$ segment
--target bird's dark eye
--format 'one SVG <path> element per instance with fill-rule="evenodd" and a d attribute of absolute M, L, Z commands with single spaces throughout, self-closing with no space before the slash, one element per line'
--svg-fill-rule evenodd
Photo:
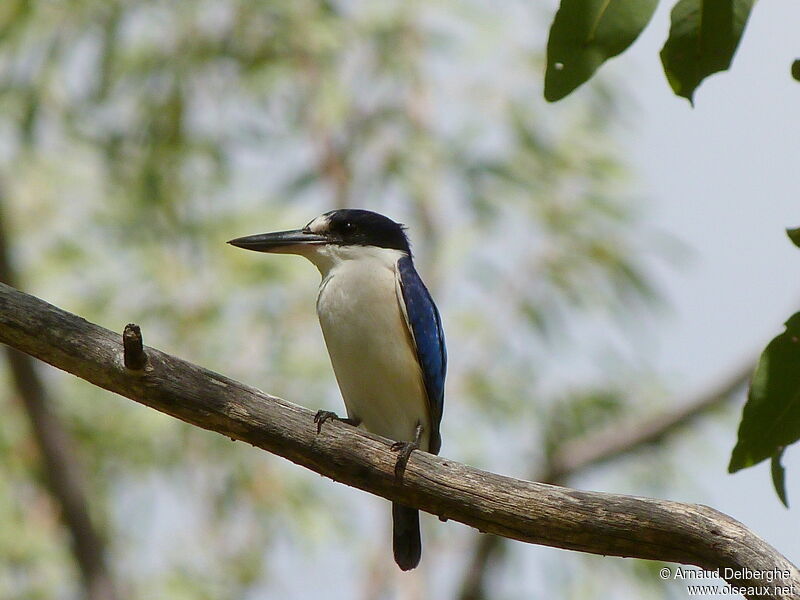
<path fill-rule="evenodd" d="M 354 227 L 353 223 L 350 221 L 345 221 L 343 225 L 343 229 L 346 231 L 352 231 Z"/>

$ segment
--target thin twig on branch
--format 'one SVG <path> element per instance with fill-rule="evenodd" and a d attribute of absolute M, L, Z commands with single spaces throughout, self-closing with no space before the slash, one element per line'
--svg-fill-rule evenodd
<path fill-rule="evenodd" d="M 146 366 L 147 358 L 143 348 L 143 339 L 139 326 L 134 324 L 128 324 L 123 331 L 123 362 L 126 368 L 134 370 L 141 370 Z"/>
<path fill-rule="evenodd" d="M 749 598 L 800 598 L 800 571 L 772 547 L 734 519 L 706 506 L 654 499 L 577 490 L 519 480 L 476 469 L 448 459 L 418 451 L 411 454 L 402 483 L 394 477 L 395 456 L 390 441 L 337 422 L 328 422 L 317 435 L 313 412 L 154 349 L 147 347 L 148 365 L 140 372 L 124 368 L 121 336 L 0 283 L 0 341 L 109 390 L 193 424 L 257 446 L 335 480 L 369 492 L 490 533 L 522 541 L 590 553 L 691 564 L 707 569 L 732 569 L 727 581 L 737 586 L 760 586 Z M 761 573 L 772 573 L 769 582 Z"/>

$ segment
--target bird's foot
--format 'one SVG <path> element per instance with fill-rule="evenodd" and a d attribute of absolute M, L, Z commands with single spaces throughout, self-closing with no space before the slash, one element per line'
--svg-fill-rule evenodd
<path fill-rule="evenodd" d="M 318 410 L 314 417 L 314 421 L 317 425 L 317 433 L 320 433 L 323 424 L 329 420 L 336 420 L 356 427 L 361 423 L 360 419 L 348 418 L 340 418 L 335 412 L 324 410 Z"/>
<path fill-rule="evenodd" d="M 421 438 L 422 428 L 420 424 L 416 424 L 415 437 L 414 441 L 398 441 L 393 443 L 390 448 L 393 451 L 398 452 L 398 457 L 396 462 L 394 471 L 395 477 L 398 481 L 402 481 L 405 470 L 409 459 L 413 451 L 420 448 L 419 442 Z"/>
<path fill-rule="evenodd" d="M 398 452 L 398 456 L 394 470 L 395 477 L 398 481 L 402 480 L 410 456 L 413 451 L 419 448 L 418 444 L 414 442 L 399 441 L 394 443 L 390 446 L 392 451 Z"/>

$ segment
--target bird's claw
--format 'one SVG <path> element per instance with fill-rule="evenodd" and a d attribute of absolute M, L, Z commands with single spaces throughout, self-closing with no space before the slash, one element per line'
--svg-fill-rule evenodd
<path fill-rule="evenodd" d="M 317 425 L 317 433 L 319 434 L 321 431 L 322 425 L 327 421 L 332 419 L 339 420 L 338 416 L 335 412 L 324 410 L 318 410 L 314 417 L 314 421 Z"/>
<path fill-rule="evenodd" d="M 419 449 L 422 435 L 422 425 L 418 422 L 415 428 L 414 441 L 396 441 L 389 447 L 393 451 L 398 452 L 398 457 L 394 471 L 395 477 L 397 481 L 402 481 L 405 470 L 409 459 L 413 451 Z"/>
<path fill-rule="evenodd" d="M 398 452 L 398 456 L 394 470 L 395 477 L 398 481 L 402 480 L 409 459 L 413 451 L 420 448 L 418 442 L 397 441 L 392 444 L 390 448 L 393 451 Z"/>
<path fill-rule="evenodd" d="M 335 420 L 357 427 L 360 423 L 360 419 L 352 418 L 341 418 L 334 411 L 318 410 L 314 417 L 314 421 L 317 425 L 317 434 L 321 432 L 322 425 L 329 420 Z"/>

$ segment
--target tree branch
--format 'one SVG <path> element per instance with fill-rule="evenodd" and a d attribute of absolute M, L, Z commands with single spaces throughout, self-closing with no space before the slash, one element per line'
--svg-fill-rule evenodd
<path fill-rule="evenodd" d="M 114 600 L 118 597 L 115 583 L 107 565 L 105 541 L 96 529 L 92 521 L 85 491 L 86 485 L 72 439 L 54 411 L 46 389 L 37 371 L 35 362 L 28 356 L 12 348 L 5 348 L 12 379 L 30 423 L 32 432 L 44 464 L 45 479 L 51 495 L 61 512 L 61 518 L 69 533 L 72 541 L 71 550 L 82 577 L 86 599 L 91 600 Z M 16 277 L 8 251 L 9 246 L 3 225 L 5 220 L 0 218 L 0 282 L 15 284 Z M 0 205 L 0 217 L 3 211 Z"/>
<path fill-rule="evenodd" d="M 679 431 L 699 417 L 732 397 L 734 393 L 747 384 L 754 370 L 755 360 L 748 360 L 712 389 L 690 400 L 679 403 L 677 408 L 670 412 L 644 417 L 628 419 L 596 432 L 590 433 L 580 438 L 566 442 L 553 453 L 542 479 L 553 483 L 563 481 L 590 466 L 595 466 L 604 462 L 626 455 L 647 445 L 655 444 L 670 435 Z"/>
<path fill-rule="evenodd" d="M 335 480 L 392 500 L 501 536 L 527 542 L 597 554 L 648 559 L 696 565 L 705 569 L 736 569 L 726 580 L 737 586 L 767 586 L 747 597 L 800 598 L 800 571 L 773 548 L 735 520 L 709 507 L 647 498 L 574 490 L 546 484 L 522 481 L 472 468 L 445 458 L 418 451 L 413 453 L 401 482 L 394 477 L 395 454 L 389 441 L 335 421 L 326 423 L 319 435 L 310 411 L 146 346 L 147 363 L 143 371 L 125 369 L 121 336 L 0 283 L 0 340 L 92 383 L 193 424 L 257 446 Z M 758 574 L 779 569 L 783 575 L 770 582 Z M 780 588 L 785 587 L 793 590 L 787 595 Z"/>

